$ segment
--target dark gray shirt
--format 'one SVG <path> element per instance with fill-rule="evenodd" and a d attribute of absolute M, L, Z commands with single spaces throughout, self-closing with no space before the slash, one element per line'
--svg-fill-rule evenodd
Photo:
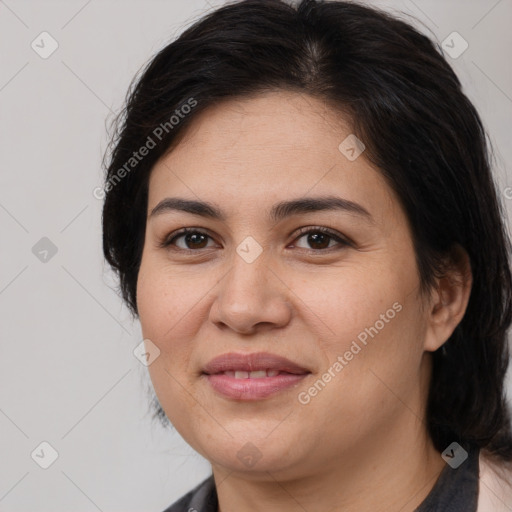
<path fill-rule="evenodd" d="M 479 451 L 476 447 L 469 451 L 468 458 L 458 469 L 453 469 L 448 465 L 444 468 L 432 490 L 421 504 L 414 512 L 477 512 L 479 485 Z M 210 476 L 163 512 L 218 512 L 218 501 L 213 476 Z"/>

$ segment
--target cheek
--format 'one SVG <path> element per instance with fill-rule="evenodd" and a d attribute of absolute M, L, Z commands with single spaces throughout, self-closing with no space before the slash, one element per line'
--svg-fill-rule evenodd
<path fill-rule="evenodd" d="M 192 312 L 194 304 L 198 302 L 207 290 L 204 285 L 189 276 L 184 276 L 174 270 L 170 269 L 160 258 L 153 255 L 145 255 L 142 260 L 139 272 L 137 286 L 137 303 L 140 321 L 144 336 L 156 343 L 162 350 L 166 349 L 170 338 L 181 338 L 186 328 L 190 323 L 187 316 Z"/>
<path fill-rule="evenodd" d="M 415 287 L 414 279 L 409 276 L 407 270 L 400 274 L 387 269 L 383 271 L 381 267 L 368 265 L 363 268 L 343 268 L 315 275 L 299 281 L 288 281 L 296 296 L 302 299 L 303 304 L 297 303 L 297 307 L 317 325 L 325 347 L 340 350 L 347 348 L 352 340 L 358 338 L 362 342 L 371 335 L 364 329 L 370 328 L 371 333 L 375 335 L 375 327 L 379 334 L 390 331 L 390 324 L 396 324 L 402 313 L 404 302 L 409 301 L 410 289 Z"/>
<path fill-rule="evenodd" d="M 182 390 L 190 388 L 195 376 L 191 368 L 190 360 L 195 347 L 194 341 L 197 337 L 197 331 L 205 320 L 203 308 L 200 307 L 201 301 L 212 286 L 207 279 L 194 278 L 190 273 L 186 275 L 170 268 L 158 255 L 149 254 L 144 256 L 141 262 L 137 285 L 137 303 L 143 338 L 151 340 L 159 349 L 161 354 L 148 368 L 156 392 L 166 411 L 173 410 L 179 402 L 187 402 L 187 396 Z M 176 402 L 169 409 L 164 405 L 164 401 Z"/>
<path fill-rule="evenodd" d="M 324 342 L 324 350 L 327 355 L 331 372 L 342 377 L 333 379 L 336 383 L 333 388 L 342 389 L 344 394 L 352 397 L 351 403 L 365 403 L 378 407 L 392 395 L 389 388 L 401 396 L 407 395 L 417 385 L 423 353 L 423 341 L 426 330 L 426 322 L 421 314 L 420 301 L 414 288 L 412 293 L 403 281 L 382 281 L 378 287 L 376 282 L 366 290 L 363 286 L 346 289 L 347 293 L 336 294 L 336 300 L 332 300 L 330 312 L 331 326 L 336 334 Z M 332 368 L 337 361 L 336 367 Z"/>
<path fill-rule="evenodd" d="M 318 393 L 328 387 L 331 391 L 324 394 L 324 399 L 338 403 L 346 401 L 356 404 L 369 400 L 376 405 L 390 392 L 379 381 L 379 377 L 407 393 L 407 386 L 415 386 L 423 353 L 423 341 L 426 325 L 420 311 L 420 299 L 417 294 L 419 284 L 413 259 L 394 263 L 392 258 L 387 258 L 386 264 L 380 263 L 358 270 L 342 269 L 328 276 L 318 276 L 313 280 L 297 282 L 294 290 L 299 297 L 306 297 L 304 311 L 311 310 L 310 317 L 316 324 L 315 333 L 323 333 L 317 338 L 318 347 L 322 352 L 323 362 L 320 379 L 317 387 Z M 311 390 L 313 396 L 317 391 Z"/>
<path fill-rule="evenodd" d="M 340 303 L 332 302 L 331 326 L 337 335 L 322 339 L 325 362 L 315 379 L 299 390 L 297 398 L 303 409 L 306 418 L 313 418 L 325 425 L 325 437 L 335 439 L 342 430 L 347 439 L 354 443 L 373 432 L 377 435 L 382 425 L 390 424 L 404 413 L 404 404 L 415 403 L 418 390 L 422 352 L 421 348 L 422 322 L 417 316 L 418 304 L 412 296 L 399 297 L 398 301 L 393 301 L 394 295 L 383 293 L 384 301 L 375 295 L 369 296 L 354 289 L 352 295 L 339 295 Z M 352 300 L 353 308 L 343 307 L 343 298 Z"/>
<path fill-rule="evenodd" d="M 198 403 L 183 390 L 191 389 L 191 377 L 187 370 L 190 358 L 191 344 L 182 330 L 187 324 L 186 312 L 190 309 L 183 290 L 176 281 L 166 274 L 165 269 L 153 259 L 147 257 L 142 260 L 137 283 L 137 304 L 143 337 L 152 341 L 160 349 L 160 355 L 147 368 L 156 394 L 161 405 L 172 424 L 180 431 L 185 431 L 189 428 L 188 420 Z"/>
<path fill-rule="evenodd" d="M 145 265 L 141 265 L 137 285 L 137 303 L 139 318 L 144 338 L 148 338 L 162 350 L 164 348 L 161 341 L 165 330 L 169 328 L 169 315 L 172 310 L 166 299 L 165 286 L 157 277 L 156 273 L 150 269 L 146 269 Z"/>

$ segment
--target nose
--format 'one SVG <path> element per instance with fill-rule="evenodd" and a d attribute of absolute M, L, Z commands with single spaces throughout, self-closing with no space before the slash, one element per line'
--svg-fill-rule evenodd
<path fill-rule="evenodd" d="M 270 330 L 283 327 L 289 323 L 292 315 L 290 296 L 290 291 L 281 276 L 270 267 L 264 251 L 255 261 L 248 263 L 236 253 L 234 254 L 231 268 L 218 283 L 217 294 L 210 310 L 209 320 L 222 329 L 230 329 L 242 334 L 250 334 L 259 330 Z"/>

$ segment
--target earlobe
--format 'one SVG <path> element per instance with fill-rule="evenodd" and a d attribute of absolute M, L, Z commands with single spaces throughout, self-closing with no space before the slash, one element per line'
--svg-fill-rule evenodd
<path fill-rule="evenodd" d="M 436 287 L 432 291 L 428 319 L 428 326 L 424 346 L 425 351 L 434 351 L 441 347 L 449 338 L 464 316 L 470 298 L 472 283 L 472 276 L 470 260 L 466 252 L 461 246 L 457 245 L 453 249 L 443 277 L 437 279 Z"/>

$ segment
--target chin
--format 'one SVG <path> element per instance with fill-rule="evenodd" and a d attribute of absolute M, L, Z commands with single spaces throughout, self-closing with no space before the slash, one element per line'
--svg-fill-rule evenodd
<path fill-rule="evenodd" d="M 243 436 L 230 438 L 221 443 L 218 439 L 211 439 L 211 445 L 201 447 L 201 454 L 210 461 L 211 465 L 216 465 L 230 472 L 245 474 L 244 478 L 249 475 L 253 475 L 257 480 L 268 480 L 268 472 L 288 472 L 301 461 L 291 459 L 291 453 L 297 458 L 296 449 L 291 445 L 282 446 L 283 438 L 279 441 L 266 439 L 261 435 L 260 429 L 257 436 L 252 437 L 246 432 Z M 290 437 L 286 436 L 288 442 Z"/>

